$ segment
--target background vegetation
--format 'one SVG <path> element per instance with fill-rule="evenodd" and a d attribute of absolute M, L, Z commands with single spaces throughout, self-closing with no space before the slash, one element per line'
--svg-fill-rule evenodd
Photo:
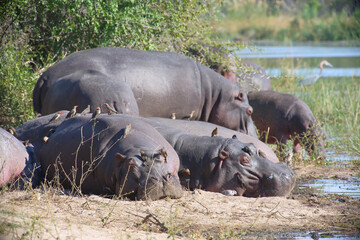
<path fill-rule="evenodd" d="M 40 74 L 56 61 L 73 52 L 86 49 L 104 46 L 113 46 L 147 50 L 170 51 L 190 56 L 205 64 L 213 58 L 218 58 L 220 62 L 222 54 L 217 55 L 212 54 L 210 59 L 202 56 L 208 52 L 205 46 L 220 47 L 220 53 L 226 54 L 230 51 L 228 47 L 234 47 L 241 48 L 240 44 L 221 43 L 211 40 L 210 36 L 214 32 L 211 24 L 218 16 L 217 12 L 222 4 L 222 0 L 212 0 L 208 1 L 196 0 L 171 1 L 145 0 L 111 0 L 107 1 L 85 0 L 17 0 L 11 1 L 1 0 L 0 7 L 0 102 L 0 127 L 16 126 L 33 117 L 32 104 L 32 89 Z M 201 48 L 201 54 L 194 55 L 188 50 Z"/>
<path fill-rule="evenodd" d="M 360 37 L 360 0 L 329 0 L 325 1 L 317 0 L 290 0 L 286 1 L 266 0 L 233 0 L 226 2 L 223 7 L 224 21 L 217 24 L 217 29 L 218 35 L 225 39 L 229 39 L 242 41 L 255 40 L 301 41 L 359 41 Z"/>

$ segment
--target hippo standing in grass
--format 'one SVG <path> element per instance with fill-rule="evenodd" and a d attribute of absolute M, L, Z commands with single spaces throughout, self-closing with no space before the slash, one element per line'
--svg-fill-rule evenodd
<path fill-rule="evenodd" d="M 191 134 L 185 133 L 180 130 L 167 126 L 153 118 L 150 118 L 145 120 L 158 130 L 173 147 L 178 154 L 180 159 L 180 170 L 179 174 L 182 184 L 192 190 L 198 188 L 214 192 L 222 192 L 230 190 L 236 191 L 236 195 L 252 197 L 281 196 L 285 196 L 293 189 L 295 182 L 295 176 L 291 169 L 287 167 L 284 163 L 275 163 L 259 155 L 258 150 L 253 144 L 243 143 L 235 139 L 218 136 L 198 136 Z"/>
<path fill-rule="evenodd" d="M 258 149 L 260 155 L 266 158 L 275 163 L 280 162 L 273 150 L 267 146 L 267 145 L 256 138 L 236 131 L 219 126 L 211 123 L 199 121 L 191 121 L 166 119 L 164 118 L 151 117 L 150 120 L 155 122 L 160 125 L 160 124 L 168 126 L 179 130 L 183 132 L 200 136 L 211 136 L 212 131 L 217 127 L 218 131 L 217 135 L 227 138 L 235 138 L 244 143 L 250 143 L 255 145 L 256 149 Z"/>
<path fill-rule="evenodd" d="M 70 95 L 79 97 L 71 100 L 68 106 L 73 106 L 82 101 L 80 93 L 74 94 L 65 86 L 59 87 L 55 83 L 66 80 L 70 83 L 86 79 L 90 82 L 92 70 L 96 79 L 100 73 L 109 77 L 98 78 L 102 85 L 111 85 L 112 87 L 103 92 L 100 87 L 88 88 L 86 95 L 94 98 L 106 100 L 107 95 L 112 95 L 122 91 L 125 83 L 130 87 L 137 103 L 139 114 L 145 117 L 153 116 L 164 117 L 169 117 L 172 113 L 176 113 L 177 118 L 182 118 L 193 112 L 191 119 L 211 122 L 238 131 L 248 133 L 249 125 L 253 124 L 251 120 L 252 108 L 248 103 L 246 93 L 233 83 L 209 68 L 176 53 L 143 51 L 119 48 L 97 48 L 73 53 L 49 68 L 38 80 L 33 91 L 33 103 L 35 111 L 43 114 L 47 114 L 62 110 L 61 101 L 68 101 Z M 111 103 L 115 109 L 119 104 L 115 98 Z M 89 75 L 83 77 L 84 73 Z M 78 87 L 71 90 L 76 91 Z"/>
<path fill-rule="evenodd" d="M 63 122 L 50 137 L 48 142 L 41 147 L 39 154 L 39 159 L 46 174 L 46 179 L 56 179 L 57 175 L 64 187 L 79 190 L 83 193 L 104 194 L 115 194 L 138 200 L 149 199 L 155 200 L 165 197 L 179 198 L 182 194 L 181 187 L 177 173 L 179 168 L 179 158 L 175 151 L 168 143 L 154 128 L 140 120 L 124 115 L 109 115 L 101 114 L 95 118 L 91 118 L 91 113 L 84 116 L 78 115 Z"/>
<path fill-rule="evenodd" d="M 16 180 L 16 184 L 21 188 L 30 183 L 31 187 L 35 187 L 40 184 L 41 178 L 41 174 L 40 165 L 35 156 L 33 145 L 26 143 L 26 146 L 11 134 L 0 127 L 0 188 L 7 184 L 13 180 Z"/>
<path fill-rule="evenodd" d="M 325 137 L 326 137 L 323 131 L 318 124 L 312 112 L 306 103 L 293 95 L 281 93 L 273 91 L 259 91 L 249 93 L 249 99 L 250 103 L 254 108 L 253 118 L 256 126 L 262 134 L 262 140 L 265 140 L 267 131 L 268 132 L 267 141 L 269 143 L 279 143 L 280 150 L 292 136 L 295 138 L 294 143 L 294 152 L 298 152 L 301 148 L 302 145 L 310 156 L 316 155 L 316 157 L 325 158 L 326 156 L 324 145 Z"/>

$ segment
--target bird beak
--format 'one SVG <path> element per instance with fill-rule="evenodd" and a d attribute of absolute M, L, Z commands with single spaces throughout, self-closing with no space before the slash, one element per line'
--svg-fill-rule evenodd
<path fill-rule="evenodd" d="M 327 61 L 325 65 L 329 67 L 333 67 L 333 65 L 328 62 Z"/>

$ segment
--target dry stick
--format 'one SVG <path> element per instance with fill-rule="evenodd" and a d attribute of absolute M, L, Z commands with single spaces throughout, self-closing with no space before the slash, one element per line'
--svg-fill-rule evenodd
<path fill-rule="evenodd" d="M 162 229 L 164 231 L 168 231 L 168 229 L 165 225 L 165 224 L 160 221 L 157 217 L 148 210 L 147 212 L 148 214 L 144 217 L 137 214 L 135 214 L 131 212 L 125 211 L 127 213 L 143 219 L 142 222 L 142 224 L 147 223 L 145 222 L 150 221 L 155 224 L 159 225 Z M 150 219 L 151 217 L 155 220 L 156 221 L 154 221 Z"/>

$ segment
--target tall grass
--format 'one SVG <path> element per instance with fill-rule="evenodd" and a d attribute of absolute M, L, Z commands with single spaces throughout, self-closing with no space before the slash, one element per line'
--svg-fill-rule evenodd
<path fill-rule="evenodd" d="M 360 10 L 358 9 L 351 13 L 346 11 L 347 4 L 339 5 L 337 8 L 328 8 L 325 13 L 323 7 L 318 1 L 309 0 L 307 1 L 300 1 L 296 3 L 297 7 L 287 8 L 282 0 L 277 3 L 257 3 L 254 1 L 239 2 L 235 1 L 228 1 L 223 10 L 224 14 L 223 22 L 217 23 L 218 35 L 224 39 L 253 40 L 303 41 L 358 41 L 360 38 Z M 323 5 L 331 5 L 331 3 L 327 3 Z M 344 9 L 339 11 L 340 6 Z"/>

